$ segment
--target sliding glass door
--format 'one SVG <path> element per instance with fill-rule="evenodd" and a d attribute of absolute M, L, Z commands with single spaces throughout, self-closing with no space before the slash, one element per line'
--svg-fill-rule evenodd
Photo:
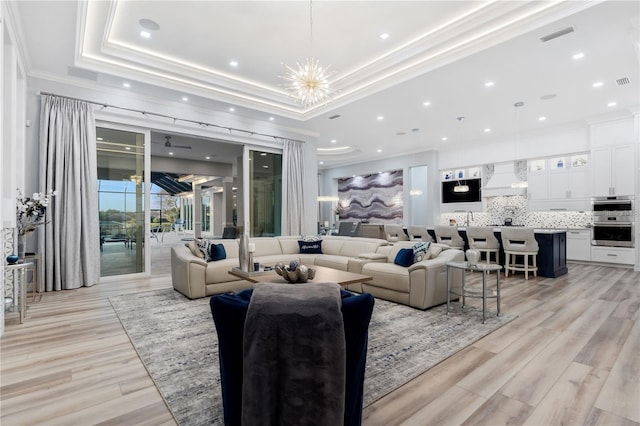
<path fill-rule="evenodd" d="M 145 160 L 145 133 L 104 127 L 97 127 L 98 198 L 99 202 L 101 263 L 101 277 L 146 272 L 149 263 L 145 251 L 145 244 L 147 216 L 145 212 L 145 177 L 146 173 Z"/>
<path fill-rule="evenodd" d="M 282 190 L 282 155 L 278 153 L 273 153 L 261 151 L 250 151 L 249 158 L 249 182 L 250 236 L 254 237 L 269 236 L 281 236 Z"/>

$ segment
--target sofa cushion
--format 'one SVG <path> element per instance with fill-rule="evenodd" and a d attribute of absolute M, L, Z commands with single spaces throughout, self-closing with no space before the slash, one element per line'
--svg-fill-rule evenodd
<path fill-rule="evenodd" d="M 372 262 L 364 265 L 362 271 L 363 275 L 371 276 L 373 279 L 365 282 L 367 286 L 375 286 L 399 292 L 408 293 L 410 292 L 409 268 L 404 267 L 391 263 L 382 263 Z"/>
<path fill-rule="evenodd" d="M 342 242 L 343 243 L 339 253 L 340 255 L 344 256 L 357 258 L 361 253 L 366 253 L 375 252 L 376 250 L 381 244 L 380 240 L 368 238 L 350 238 Z"/>
<path fill-rule="evenodd" d="M 327 267 L 338 270 L 347 271 L 348 267 L 348 258 L 343 256 L 322 254 L 323 255 L 316 255 L 315 261 L 315 265 Z"/>
<path fill-rule="evenodd" d="M 256 238 L 251 238 L 250 242 L 255 244 L 255 256 L 259 256 L 276 255 L 282 254 L 282 251 L 280 243 L 277 238 L 269 237 L 260 237 Z"/>
<path fill-rule="evenodd" d="M 322 239 L 318 240 L 310 241 L 303 240 L 299 240 L 298 242 L 300 254 L 322 254 Z"/>
<path fill-rule="evenodd" d="M 276 237 L 279 241 L 281 248 L 281 252 L 284 254 L 296 254 L 300 253 L 299 248 L 298 241 L 298 237 L 286 236 L 281 237 Z"/>
<path fill-rule="evenodd" d="M 239 279 L 227 273 L 234 267 L 239 267 L 239 262 L 238 258 L 227 258 L 214 262 L 208 263 L 205 273 L 205 280 L 206 284 L 210 284 L 221 283 L 238 280 Z"/>
<path fill-rule="evenodd" d="M 344 241 L 343 238 L 349 238 L 347 237 L 328 238 L 323 240 L 323 244 L 322 248 L 323 250 L 323 254 L 335 255 L 337 256 L 341 255 L 340 251 Z M 371 250 L 366 250 L 369 251 Z"/>
<path fill-rule="evenodd" d="M 189 248 L 189 249 L 193 255 L 203 259 L 205 258 L 205 255 L 198 245 L 197 240 L 193 239 L 184 245 Z"/>
<path fill-rule="evenodd" d="M 225 248 L 223 244 L 219 244 L 211 243 L 209 249 L 209 261 L 218 261 L 224 259 L 226 259 L 226 252 Z"/>
<path fill-rule="evenodd" d="M 426 258 L 426 254 L 430 244 L 432 244 L 429 242 L 419 242 L 413 245 L 413 263 L 415 263 L 423 260 Z"/>
<path fill-rule="evenodd" d="M 442 247 L 432 244 L 431 244 L 425 256 L 425 259 L 431 259 L 435 258 L 443 251 Z"/>
<path fill-rule="evenodd" d="M 404 248 L 399 250 L 394 260 L 395 264 L 406 267 L 413 265 L 414 254 L 413 249 Z"/>

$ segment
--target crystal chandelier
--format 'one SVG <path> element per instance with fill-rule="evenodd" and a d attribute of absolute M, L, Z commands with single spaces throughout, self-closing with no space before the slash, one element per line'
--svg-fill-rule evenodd
<path fill-rule="evenodd" d="M 322 67 L 317 59 L 311 57 L 306 59 L 303 63 L 297 62 L 295 67 L 284 64 L 286 71 L 285 75 L 282 77 L 286 83 L 285 89 L 301 104 L 305 107 L 309 107 L 320 103 L 329 101 L 333 93 L 330 82 L 330 78 L 336 73 L 330 70 L 330 65 Z M 312 15 L 312 1 L 310 1 L 310 44 L 312 49 L 313 20 Z"/>

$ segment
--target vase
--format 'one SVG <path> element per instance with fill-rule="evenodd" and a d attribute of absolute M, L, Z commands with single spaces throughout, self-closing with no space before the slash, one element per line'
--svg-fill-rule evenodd
<path fill-rule="evenodd" d="M 24 262 L 26 251 L 26 235 L 18 235 L 18 261 L 22 263 L 23 262 Z"/>
<path fill-rule="evenodd" d="M 470 266 L 475 266 L 480 259 L 481 255 L 480 251 L 473 249 L 469 249 L 464 253 L 466 253 L 467 261 Z"/>
<path fill-rule="evenodd" d="M 249 243 L 249 237 L 245 234 L 241 234 L 239 241 L 239 267 L 241 271 L 246 272 L 250 272 L 250 257 L 248 245 Z"/>

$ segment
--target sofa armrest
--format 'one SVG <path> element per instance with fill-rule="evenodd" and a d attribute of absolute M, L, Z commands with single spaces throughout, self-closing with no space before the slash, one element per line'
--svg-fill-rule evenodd
<path fill-rule="evenodd" d="M 207 262 L 196 256 L 194 256 L 188 248 L 184 246 L 174 246 L 171 250 L 171 266 L 172 282 L 174 289 L 191 299 L 206 297 L 206 282 L 205 278 L 206 274 Z"/>
<path fill-rule="evenodd" d="M 421 261 L 414 264 L 409 267 L 410 292 L 409 297 L 409 305 L 421 309 L 425 309 L 446 302 L 446 291 L 447 287 L 446 278 L 446 263 L 453 261 L 460 261 L 464 260 L 464 252 L 457 249 L 450 249 L 442 252 L 438 257 Z M 462 280 L 461 270 L 453 271 L 452 283 L 454 284 Z"/>

